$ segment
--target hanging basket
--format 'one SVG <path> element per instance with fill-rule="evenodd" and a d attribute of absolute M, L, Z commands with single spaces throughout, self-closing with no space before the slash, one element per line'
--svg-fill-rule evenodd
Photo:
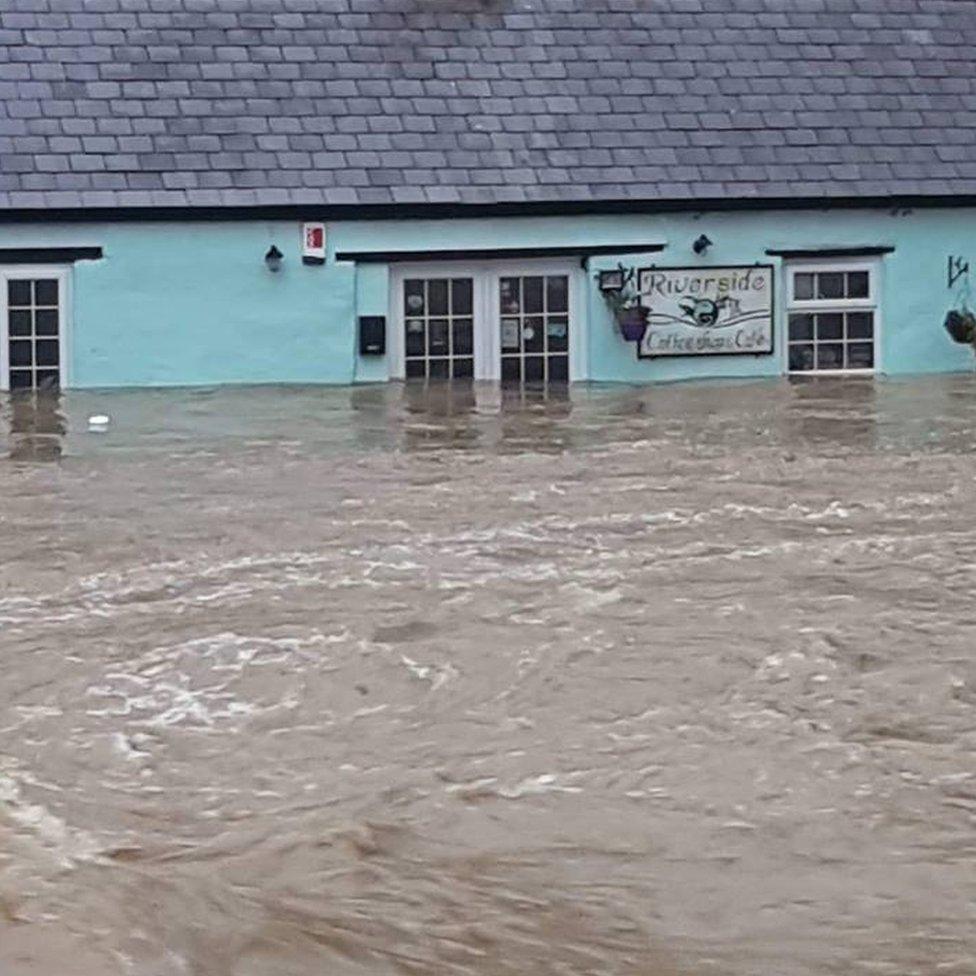
<path fill-rule="evenodd" d="M 962 344 L 976 344 L 976 314 L 965 308 L 961 310 L 952 310 L 946 314 L 944 325 L 951 338 L 956 342 Z"/>
<path fill-rule="evenodd" d="M 643 340 L 647 327 L 647 319 L 648 309 L 643 306 L 637 306 L 620 310 L 617 315 L 617 323 L 622 336 L 626 341 L 639 342 Z"/>

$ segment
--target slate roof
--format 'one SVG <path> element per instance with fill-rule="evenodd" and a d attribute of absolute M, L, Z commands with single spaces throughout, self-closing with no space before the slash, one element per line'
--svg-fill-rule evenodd
<path fill-rule="evenodd" d="M 210 206 L 296 204 L 493 203 L 976 194 L 976 0 L 0 0 L 0 208 Z"/>

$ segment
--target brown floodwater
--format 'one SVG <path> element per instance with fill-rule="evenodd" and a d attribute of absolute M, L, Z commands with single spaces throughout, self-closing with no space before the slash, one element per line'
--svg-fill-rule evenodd
<path fill-rule="evenodd" d="M 0 402 L 0 972 L 5 976 L 805 976 L 973 976 L 976 964 L 976 377 L 897 381 L 822 380 L 579 388 L 545 395 L 481 388 L 272 388 L 71 394 Z M 112 417 L 106 430 L 88 428 L 93 413 Z"/>

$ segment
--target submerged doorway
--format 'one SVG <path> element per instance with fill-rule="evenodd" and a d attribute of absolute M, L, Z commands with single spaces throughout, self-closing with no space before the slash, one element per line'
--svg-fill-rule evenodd
<path fill-rule="evenodd" d="M 404 374 L 406 379 L 455 378 L 474 378 L 473 279 L 469 277 L 435 278 L 406 278 L 402 284 L 404 311 L 403 330 Z"/>
<path fill-rule="evenodd" d="M 559 384 L 586 378 L 585 350 L 576 294 L 580 272 L 571 266 L 525 262 L 517 267 L 497 264 L 474 267 L 430 266 L 406 266 L 395 269 L 391 279 L 391 378 L 427 380 L 472 378 L 518 384 Z"/>
<path fill-rule="evenodd" d="M 20 266 L 0 270 L 0 390 L 53 390 L 66 386 L 66 344 L 65 315 L 68 272 L 61 268 Z"/>
<path fill-rule="evenodd" d="M 505 276 L 498 279 L 501 370 L 501 380 L 520 382 L 569 382 L 569 276 L 564 274 Z"/>

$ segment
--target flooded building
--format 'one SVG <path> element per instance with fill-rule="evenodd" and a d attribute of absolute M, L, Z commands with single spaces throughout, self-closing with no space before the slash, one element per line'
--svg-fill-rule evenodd
<path fill-rule="evenodd" d="M 972 66 L 976 5 L 942 0 L 838 0 L 827 5 L 798 0 L 452 0 L 346 0 L 275 3 L 258 0 L 7 0 L 0 22 L 0 388 L 149 386 L 263 382 L 344 383 L 447 377 L 544 382 L 591 380 L 645 383 L 691 377 L 774 376 L 791 372 L 943 372 L 972 368 L 972 352 L 942 329 L 947 311 L 966 306 L 976 246 L 976 82 Z"/>

